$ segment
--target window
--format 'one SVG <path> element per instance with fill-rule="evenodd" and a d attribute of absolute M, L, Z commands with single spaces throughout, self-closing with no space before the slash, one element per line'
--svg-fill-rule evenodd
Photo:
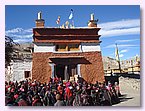
<path fill-rule="evenodd" d="M 56 46 L 56 51 L 79 51 L 79 44 L 59 44 L 57 45 Z"/>
<path fill-rule="evenodd" d="M 69 47 L 69 51 L 78 51 L 79 49 L 79 44 L 70 44 Z"/>
<path fill-rule="evenodd" d="M 30 71 L 24 71 L 25 77 L 25 78 L 29 78 L 31 76 Z"/>
<path fill-rule="evenodd" d="M 59 44 L 61 45 L 56 45 L 56 51 L 66 51 L 67 49 L 67 45 L 63 44 Z"/>

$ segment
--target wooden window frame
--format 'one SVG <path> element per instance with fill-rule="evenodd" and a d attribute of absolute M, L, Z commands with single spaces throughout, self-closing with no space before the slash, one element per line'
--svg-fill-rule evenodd
<path fill-rule="evenodd" d="M 56 49 L 55 50 L 59 52 L 66 51 L 79 51 L 80 50 L 79 45 L 80 47 L 80 44 L 56 44 Z M 64 45 L 65 47 L 61 49 L 62 48 L 58 48 L 63 45 Z M 74 46 L 76 45 L 77 47 Z"/>

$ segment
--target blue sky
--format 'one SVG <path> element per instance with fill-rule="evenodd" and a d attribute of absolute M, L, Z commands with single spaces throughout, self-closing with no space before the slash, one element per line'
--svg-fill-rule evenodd
<path fill-rule="evenodd" d="M 136 55 L 140 55 L 140 9 L 139 5 L 109 5 L 94 5 L 82 6 L 78 5 L 74 6 L 68 5 L 58 5 L 54 6 L 52 5 L 48 6 L 40 5 L 42 6 L 32 5 L 27 6 L 23 5 L 6 5 L 6 11 L 5 13 L 6 19 L 5 25 L 6 23 L 6 35 L 7 35 L 13 38 L 15 42 L 31 42 L 32 40 L 32 28 L 35 27 L 35 21 L 37 18 L 37 13 L 42 10 L 42 17 L 45 21 L 45 26 L 48 27 L 57 27 L 56 21 L 59 15 L 60 17 L 60 25 L 64 24 L 68 19 L 69 18 L 70 10 L 73 9 L 73 16 L 75 27 L 86 27 L 87 23 L 90 19 L 90 14 L 94 12 L 95 18 L 95 19 L 99 19 L 98 25 L 101 29 L 99 33 L 101 36 L 100 40 L 102 41 L 101 45 L 102 53 L 103 56 L 108 56 L 114 58 L 115 58 L 115 43 L 119 44 L 118 45 L 120 57 L 123 61 L 123 59 L 127 59 Z"/>

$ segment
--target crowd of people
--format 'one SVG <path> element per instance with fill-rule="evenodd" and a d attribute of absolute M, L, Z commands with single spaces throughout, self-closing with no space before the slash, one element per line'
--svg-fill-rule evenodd
<path fill-rule="evenodd" d="M 103 83 L 96 82 L 95 84 L 87 83 L 86 81 L 82 81 L 78 80 L 77 82 L 73 81 L 74 82 L 66 81 L 62 81 L 61 78 L 50 78 L 48 82 L 49 83 L 39 83 L 41 82 L 35 80 L 33 81 L 29 79 L 30 80 L 25 80 L 18 82 L 6 81 L 5 84 L 5 105 L 8 106 L 110 106 L 114 104 L 119 102 L 120 91 L 118 83 L 116 83 L 113 85 L 109 82 L 106 84 L 105 82 Z"/>

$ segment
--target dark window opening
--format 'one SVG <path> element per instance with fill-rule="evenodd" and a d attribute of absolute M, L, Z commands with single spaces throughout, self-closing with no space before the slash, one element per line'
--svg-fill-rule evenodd
<path fill-rule="evenodd" d="M 31 75 L 30 71 L 24 71 L 25 77 L 26 78 L 32 77 L 31 76 Z"/>

